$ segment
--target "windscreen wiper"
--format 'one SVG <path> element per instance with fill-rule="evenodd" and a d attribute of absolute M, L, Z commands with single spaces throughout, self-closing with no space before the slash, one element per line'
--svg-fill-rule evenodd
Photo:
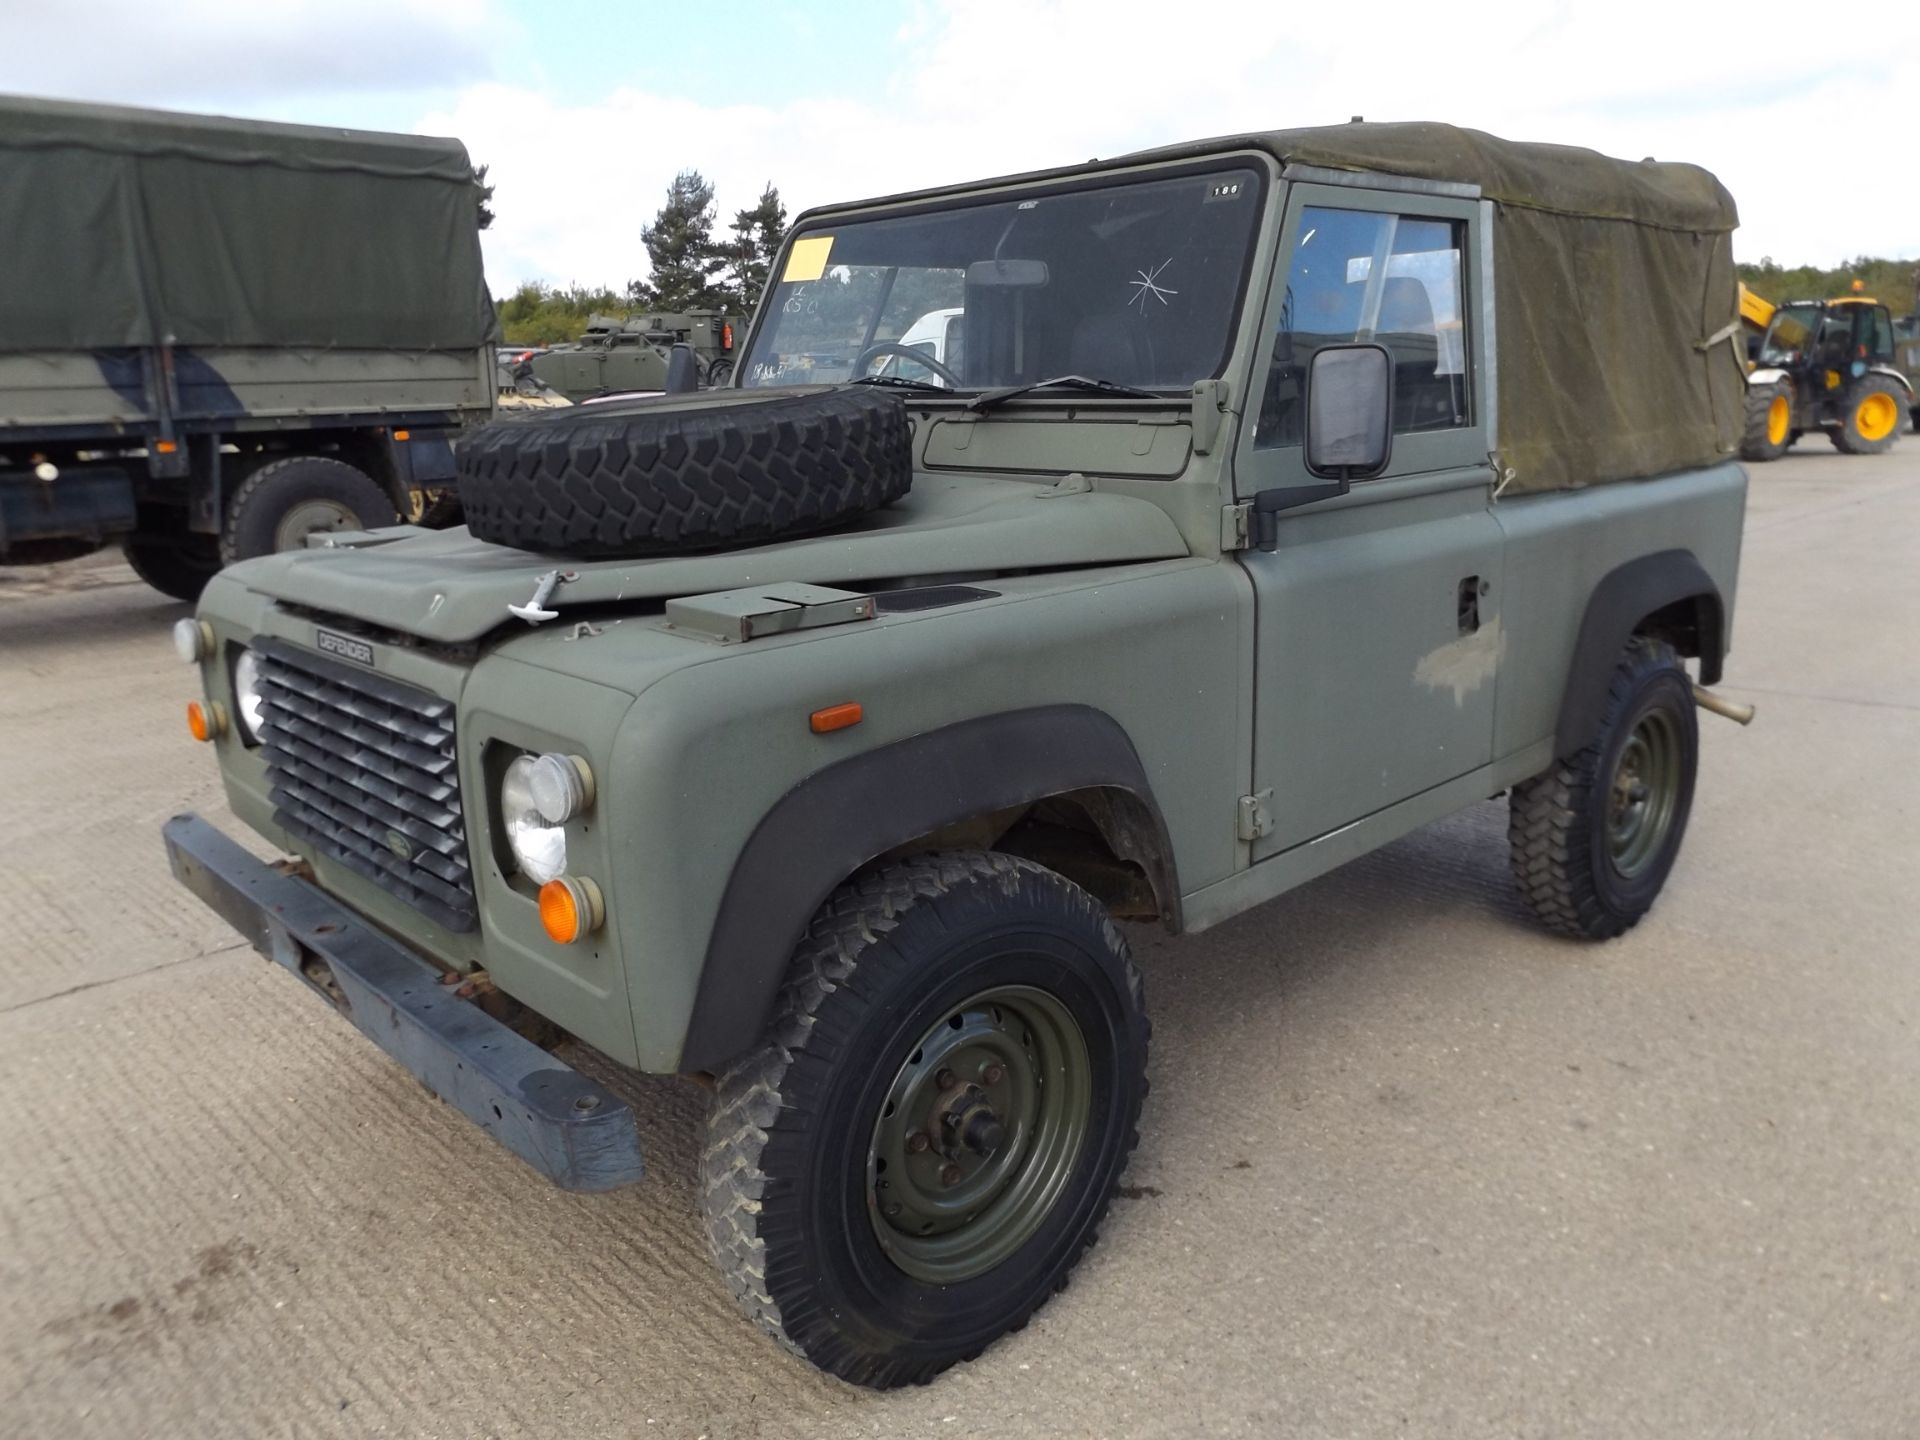
<path fill-rule="evenodd" d="M 950 395 L 954 393 L 950 388 L 932 382 L 916 380 L 907 377 L 884 375 L 869 375 L 852 379 L 846 384 L 863 385 L 905 389 L 921 393 Z"/>
<path fill-rule="evenodd" d="M 1029 383 L 985 392 L 970 402 L 966 408 L 975 412 L 983 412 L 1011 399 L 1039 390 L 1057 388 L 1128 398 L 1163 398 L 1156 392 L 1107 380 L 1077 375 L 1063 375 Z"/>

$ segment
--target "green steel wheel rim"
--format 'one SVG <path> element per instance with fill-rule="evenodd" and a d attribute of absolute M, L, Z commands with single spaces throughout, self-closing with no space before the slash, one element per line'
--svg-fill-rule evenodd
<path fill-rule="evenodd" d="M 1679 728 L 1672 714 L 1663 708 L 1649 711 L 1637 722 L 1617 760 L 1609 792 L 1607 830 L 1610 859 L 1617 873 L 1629 880 L 1639 876 L 1660 855 L 1672 830 L 1681 792 L 1684 762 Z"/>
<path fill-rule="evenodd" d="M 866 1161 L 866 1191 L 873 1230 L 884 1253 L 906 1274 L 929 1283 L 953 1284 L 980 1276 L 1009 1258 L 1036 1233 L 1065 1189 L 1088 1139 L 1092 1110 L 1092 1066 L 1082 1028 L 1060 999 L 1030 986 L 1001 986 L 984 991 L 947 1011 L 911 1048 L 886 1093 L 875 1121 Z"/>

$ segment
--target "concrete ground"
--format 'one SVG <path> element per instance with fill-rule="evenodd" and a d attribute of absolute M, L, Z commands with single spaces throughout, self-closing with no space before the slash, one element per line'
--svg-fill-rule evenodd
<path fill-rule="evenodd" d="M 819 1378 L 741 1322 L 707 1266 L 690 1186 L 703 1095 L 678 1081 L 624 1081 L 650 1142 L 651 1180 L 605 1198 L 559 1195 L 436 1101 L 168 879 L 156 829 L 176 809 L 225 815 L 212 765 L 182 731 L 189 684 L 165 634 L 180 613 L 112 563 L 0 575 L 0 1427 L 5 1436 L 1308 1436 L 1907 1437 L 1920 1433 L 1920 837 L 1920 439 L 1883 458 L 1843 459 L 1820 446 L 1755 472 L 1729 694 L 1761 707 L 1750 731 L 1703 716 L 1704 772 L 1687 846 L 1664 900 L 1630 937 L 1599 948 L 1549 939 L 1530 924 L 1506 884 L 1502 805 L 1481 805 L 1200 938 L 1136 933 L 1157 1028 L 1143 1144 L 1097 1250 L 1030 1328 L 928 1388 L 877 1396 Z"/>

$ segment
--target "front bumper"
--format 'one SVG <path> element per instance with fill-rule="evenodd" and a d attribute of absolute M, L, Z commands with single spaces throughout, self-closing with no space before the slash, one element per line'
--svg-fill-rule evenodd
<path fill-rule="evenodd" d="M 174 875 L 267 956 L 293 972 L 427 1087 L 564 1190 L 598 1192 L 635 1182 L 643 1176 L 641 1147 L 632 1110 L 612 1093 L 445 987 L 442 971 L 400 946 L 311 884 L 254 858 L 197 815 L 180 815 L 165 823 L 163 834 Z"/>

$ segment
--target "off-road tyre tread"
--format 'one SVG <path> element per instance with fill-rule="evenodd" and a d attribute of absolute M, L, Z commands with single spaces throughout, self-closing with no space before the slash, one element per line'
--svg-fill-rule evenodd
<path fill-rule="evenodd" d="M 262 508 L 271 504 L 271 493 L 289 484 L 288 476 L 304 471 L 317 471 L 325 477 L 327 497 L 351 508 L 367 529 L 398 523 L 400 516 L 389 493 L 366 472 L 345 461 L 333 457 L 301 454 L 281 457 L 256 467 L 229 499 L 220 541 L 221 558 L 227 563 L 271 552 L 271 538 L 280 517 Z M 267 516 L 263 531 L 269 545 L 262 549 L 262 515 Z"/>
<path fill-rule="evenodd" d="M 468 529 L 483 541 L 559 556 L 624 558 L 757 544 L 820 532 L 851 521 L 904 495 L 912 482 L 911 430 L 900 398 L 871 390 L 845 389 L 743 401 L 734 390 L 709 392 L 726 403 L 690 403 L 687 398 L 529 414 L 479 428 L 455 448 Z"/>
<path fill-rule="evenodd" d="M 1652 672 L 1672 667 L 1685 677 L 1684 666 L 1670 645 L 1653 637 L 1635 636 L 1613 674 L 1595 739 L 1539 776 L 1514 786 L 1509 797 L 1509 855 L 1516 885 L 1536 917 L 1551 931 L 1578 938 L 1609 940 L 1637 925 L 1642 915 L 1622 916 L 1607 906 L 1594 884 L 1589 804 L 1594 802 L 1601 783 L 1599 770 L 1608 739 L 1642 680 Z"/>
<path fill-rule="evenodd" d="M 1002 884 L 1025 871 L 1056 882 L 1099 924 L 1122 959 L 1133 1012 L 1144 1039 L 1150 1038 L 1141 977 L 1107 913 L 1090 894 L 1033 862 L 992 851 L 938 851 L 863 872 L 836 891 L 813 919 L 777 1000 L 765 1040 L 718 1076 L 702 1165 L 701 1204 L 712 1257 L 739 1307 L 759 1328 L 792 1353 L 842 1378 L 876 1388 L 928 1383 L 948 1364 L 849 1355 L 830 1318 L 809 1294 L 780 1305 L 769 1291 L 765 1229 L 776 1219 L 764 1207 L 768 1180 L 759 1163 L 772 1134 L 781 1125 L 784 1097 L 801 1067 L 827 1068 L 837 1052 L 831 1036 L 821 1035 L 817 1021 L 823 1001 L 841 988 L 861 989 L 863 957 L 909 910 L 971 883 Z M 1050 1296 L 1064 1289 L 1075 1265 L 1096 1240 L 1139 1139 L 1137 1107 L 1127 1121 L 1118 1163 L 1078 1244 L 1062 1265 L 1058 1282 L 1038 1295 L 1005 1327 L 1004 1334 L 1020 1331 Z M 1142 1074 L 1139 1094 L 1143 1102 L 1148 1086 Z M 958 1358 L 970 1362 L 982 1352 L 976 1350 Z"/>
<path fill-rule="evenodd" d="M 1777 446 L 1769 441 L 1767 424 L 1769 408 L 1774 397 L 1784 392 L 1792 402 L 1791 381 L 1778 380 L 1764 387 L 1749 386 L 1745 399 L 1744 424 L 1740 448 L 1741 458 L 1753 461 L 1771 461 L 1785 454 L 1794 442 L 1794 432 L 1790 425 L 1786 439 Z"/>

